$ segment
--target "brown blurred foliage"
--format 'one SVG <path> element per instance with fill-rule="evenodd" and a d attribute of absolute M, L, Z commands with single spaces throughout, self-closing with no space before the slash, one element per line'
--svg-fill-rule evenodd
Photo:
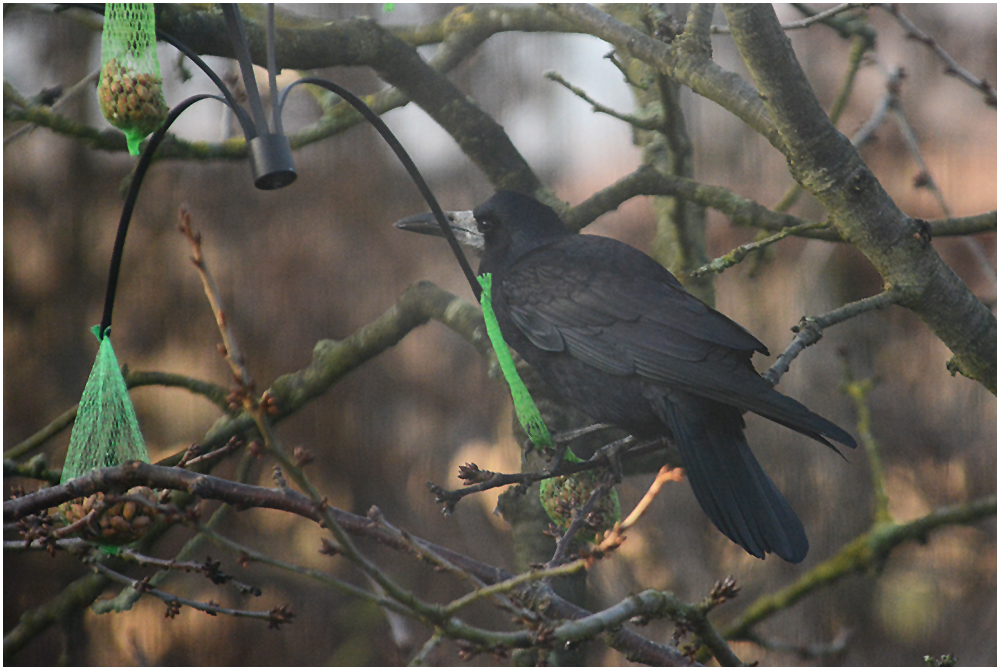
<path fill-rule="evenodd" d="M 115 316 L 115 351 L 131 369 L 175 372 L 229 385 L 230 373 L 216 350 L 218 335 L 183 238 L 176 231 L 181 204 L 190 211 L 258 387 L 307 364 L 316 341 L 344 337 L 382 313 L 411 282 L 426 278 L 467 299 L 468 290 L 444 243 L 398 233 L 390 223 L 425 208 L 416 190 L 373 130 L 361 126 L 296 152 L 299 181 L 278 193 L 255 191 L 244 162 L 167 161 L 154 165 L 143 188 L 130 232 Z M 519 469 L 508 395 L 472 348 L 438 323 L 412 331 L 397 347 L 360 368 L 278 428 L 285 445 L 304 445 L 318 456 L 308 471 L 337 507 L 362 514 L 376 504 L 393 524 L 490 564 L 510 568 L 509 529 L 492 513 L 496 495 L 465 500 L 451 518 L 443 518 L 424 482 L 457 486 L 457 466 L 470 460 L 497 472 Z M 132 158 L 94 150 L 42 128 L 4 148 L 4 446 L 16 445 L 78 401 L 96 351 L 89 327 L 99 321 L 111 245 Z M 839 389 L 847 365 L 856 378 L 875 377 L 872 430 L 882 447 L 892 514 L 900 521 L 996 492 L 996 399 L 976 383 L 945 370 L 949 352 L 911 313 L 892 307 L 833 328 L 795 362 L 779 388 L 848 429 L 854 426 L 852 404 Z M 255 621 L 211 617 L 189 609 L 165 621 L 162 602 L 144 598 L 127 614 L 98 616 L 88 611 L 52 628 L 17 656 L 17 663 L 43 665 L 63 660 L 89 664 L 392 664 L 405 662 L 431 631 L 410 622 L 409 641 L 399 649 L 380 610 L 261 565 L 244 569 L 228 554 L 226 569 L 265 590 L 252 604 L 195 576 L 176 577 L 166 590 L 260 609 L 291 602 L 296 622 L 276 632 Z M 700 512 L 688 486 L 669 486 L 616 557 L 599 564 L 589 576 L 591 607 L 606 606 L 643 587 L 668 588 L 687 601 L 701 600 L 717 579 L 733 573 L 743 592 L 714 615 L 723 623 L 755 599 L 796 579 L 871 525 L 873 503 L 869 468 L 860 450 L 845 460 L 774 424 L 749 417 L 749 442 L 802 519 L 813 546 L 803 565 L 756 561 L 720 535 Z M 762 624 L 761 633 L 798 645 L 824 644 L 850 632 L 841 664 L 914 666 L 926 655 L 955 654 L 964 665 L 996 664 L 996 519 L 971 527 L 946 529 L 896 551 L 878 573 L 848 577 Z M 627 111 L 633 102 L 596 40 L 583 36 L 502 34 L 493 38 L 450 77 L 505 127 L 544 182 L 573 204 L 639 165 L 625 123 L 592 115 L 587 105 L 539 75 L 547 69 L 577 73 L 603 103 Z M 972 89 L 941 73 L 942 64 L 882 12 L 871 11 L 879 61 L 863 67 L 839 127 L 850 136 L 867 118 L 884 89 L 883 67 L 905 67 L 902 102 L 931 173 L 956 217 L 996 209 L 996 115 Z M 802 314 L 817 314 L 879 291 L 879 275 L 848 245 L 791 238 L 716 278 L 717 307 L 780 353 Z M 697 177 L 771 206 L 792 183 L 780 154 L 723 109 L 683 91 Z M 27 96 L 53 84 L 71 85 L 98 67 L 99 34 L 78 19 L 4 8 L 4 78 Z M 416 110 L 387 114 L 445 208 L 466 209 L 488 197 L 493 189 L 449 139 Z M 218 415 L 216 407 L 182 390 L 146 386 L 132 395 L 154 461 L 199 440 Z M 996 8 L 923 5 L 906 9 L 960 64 L 996 81 Z M 318 529 L 301 519 L 259 510 L 242 513 L 226 534 L 279 557 L 365 583 L 346 563 L 321 555 Z M 88 570 L 66 555 L 13 554 L 5 556 L 4 630 Z M 892 197 L 911 217 L 942 218 L 935 198 L 913 184 L 919 170 L 895 126 L 887 121 L 863 156 Z M 817 25 L 789 35 L 822 104 L 829 105 L 844 73 L 848 44 L 829 29 Z M 461 595 L 453 581 L 377 547 L 362 544 L 399 581 L 433 602 Z M 649 203 L 638 198 L 588 228 L 648 249 L 654 233 Z M 975 261 L 967 240 L 949 237 L 932 243 L 976 294 L 995 301 L 995 281 Z M 295 10 L 330 19 L 367 14 L 384 23 L 417 23 L 448 12 L 448 6 L 396 6 L 395 13 L 354 5 Z M 233 125 L 213 103 L 203 103 L 176 132 L 216 140 Z M 710 256 L 718 256 L 754 236 L 711 211 L 707 231 Z M 168 103 L 207 87 L 204 78 L 181 82 L 173 49 L 160 47 Z M 340 68 L 320 73 L 362 94 L 384 86 L 367 70 Z M 772 665 L 801 662 L 795 655 L 738 643 L 733 648 L 741 658 Z M 85 94 L 63 112 L 104 128 L 94 97 Z M 630 478 L 620 487 L 623 509 L 631 509 L 652 477 Z M 728 36 L 713 38 L 718 63 L 743 72 Z M 157 556 L 173 556 L 191 532 L 178 527 L 156 548 Z M 303 93 L 285 124 L 303 123 L 316 109 Z M 69 431 L 44 446 L 51 465 L 62 463 Z M 483 606 L 468 617 L 474 624 L 502 625 L 504 615 Z M 657 622 L 641 631 L 653 640 L 670 641 L 671 625 Z M 589 663 L 622 664 L 621 655 L 594 647 Z M 820 219 L 822 210 L 806 196 L 791 212 Z M 974 239 L 995 266 L 995 233 Z M 431 660 L 455 664 L 455 648 L 446 643 Z M 270 485 L 270 465 L 255 465 L 260 484 Z"/>

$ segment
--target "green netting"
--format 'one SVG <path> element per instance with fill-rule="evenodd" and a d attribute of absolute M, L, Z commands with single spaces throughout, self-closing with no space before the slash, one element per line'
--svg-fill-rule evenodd
<path fill-rule="evenodd" d="M 100 341 L 98 354 L 80 401 L 61 478 L 61 484 L 96 469 L 114 466 L 133 459 L 149 463 L 149 457 L 123 377 L 111 344 L 109 332 L 101 339 L 98 333 L 99 328 L 95 327 L 94 332 Z"/>
<path fill-rule="evenodd" d="M 168 112 L 162 91 L 162 83 L 157 55 L 153 3 L 106 3 L 105 20 L 101 41 L 102 67 L 98 88 L 98 97 L 101 110 L 107 120 L 125 133 L 130 154 L 139 155 L 139 143 L 164 122 Z"/>
<path fill-rule="evenodd" d="M 549 432 L 529 392 L 518 374 L 513 359 L 501 333 L 491 302 L 492 276 L 487 273 L 476 277 L 483 290 L 480 298 L 487 330 L 501 369 L 510 388 L 516 414 L 525 431 L 535 445 L 541 447 L 551 447 L 553 442 Z"/>
<path fill-rule="evenodd" d="M 565 531 L 571 523 L 573 510 L 584 506 L 600 482 L 600 475 L 594 470 L 543 480 L 540 485 L 539 498 L 544 509 L 549 517 L 561 531 Z M 620 504 L 617 492 L 613 489 L 598 501 L 577 537 L 596 543 L 602 539 L 605 531 L 610 529 L 621 519 Z"/>
<path fill-rule="evenodd" d="M 508 347 L 503 338 L 492 305 L 492 276 L 488 273 L 476 277 L 483 290 L 480 299 L 487 331 L 502 371 L 510 388 L 516 414 L 523 428 L 535 445 L 541 447 L 553 447 L 553 440 L 529 392 L 518 374 Z M 599 482 L 599 476 L 593 470 L 575 474 L 547 479 L 541 482 L 539 496 L 543 507 L 552 521 L 564 531 L 571 522 L 572 510 L 584 505 Z M 613 489 L 599 501 L 590 519 L 589 532 L 581 530 L 581 536 L 590 541 L 596 542 L 602 538 L 604 531 L 609 529 L 621 519 L 618 494 Z M 582 461 L 568 448 L 565 455 L 566 461 L 578 463 Z"/>

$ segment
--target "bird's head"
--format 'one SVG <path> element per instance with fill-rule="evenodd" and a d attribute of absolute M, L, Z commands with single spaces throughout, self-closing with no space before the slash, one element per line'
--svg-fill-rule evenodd
<path fill-rule="evenodd" d="M 571 234 L 553 209 L 528 196 L 510 191 L 500 191 L 473 210 L 445 212 L 446 219 L 459 242 L 482 253 L 485 261 L 492 258 L 498 263 L 515 261 L 529 251 Z M 395 227 L 408 231 L 437 236 L 444 236 L 434 215 L 427 213 L 405 218 L 395 223 Z"/>

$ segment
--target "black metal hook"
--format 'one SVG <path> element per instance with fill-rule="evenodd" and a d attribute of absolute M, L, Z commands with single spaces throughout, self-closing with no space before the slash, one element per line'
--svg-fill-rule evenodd
<path fill-rule="evenodd" d="M 279 189 L 292 183 L 297 176 L 288 139 L 282 132 L 279 109 L 274 101 L 277 95 L 276 74 L 277 69 L 274 40 L 274 3 L 268 3 L 267 22 L 267 52 L 269 83 L 271 90 L 274 132 L 270 132 L 253 71 L 253 65 L 240 12 L 236 3 L 223 4 L 223 12 L 241 71 L 256 132 L 253 137 L 247 135 L 247 139 L 255 187 L 264 190 Z"/>
<path fill-rule="evenodd" d="M 208 94 L 199 94 L 185 100 L 170 110 L 165 121 L 151 136 L 137 164 L 125 201 L 120 219 L 113 249 L 105 298 L 105 305 L 98 337 L 102 340 L 111 325 L 117 285 L 127 232 L 143 179 L 151 164 L 153 155 L 164 138 L 169 127 L 188 107 L 201 100 L 210 98 L 228 104 L 224 97 Z"/>
<path fill-rule="evenodd" d="M 297 80 L 287 86 L 281 91 L 278 102 L 278 118 L 291 89 L 300 84 L 310 84 L 322 87 L 338 95 L 354 107 L 368 122 L 372 124 L 388 144 L 414 181 L 438 222 L 474 294 L 478 300 L 482 289 L 444 214 L 442 209 L 414 163 L 399 141 L 380 117 L 359 98 L 342 86 L 321 78 L 310 77 Z"/>

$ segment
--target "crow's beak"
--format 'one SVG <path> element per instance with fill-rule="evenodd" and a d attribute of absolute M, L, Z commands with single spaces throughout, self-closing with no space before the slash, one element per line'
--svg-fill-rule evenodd
<path fill-rule="evenodd" d="M 459 243 L 479 251 L 484 250 L 484 239 L 479 230 L 471 210 L 462 211 L 444 212 L 445 216 Z M 408 217 L 394 223 L 394 227 L 404 230 L 417 233 L 443 237 L 444 235 L 436 218 L 431 212 Z"/>

